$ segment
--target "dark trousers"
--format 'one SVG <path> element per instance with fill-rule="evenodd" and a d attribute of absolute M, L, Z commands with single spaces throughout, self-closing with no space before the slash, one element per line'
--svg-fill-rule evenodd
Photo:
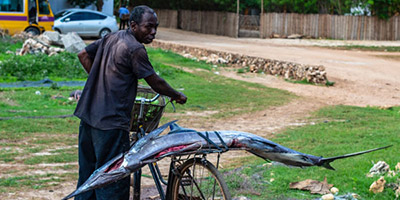
<path fill-rule="evenodd" d="M 100 130 L 92 127 L 82 121 L 81 121 L 79 129 L 79 178 L 77 187 L 81 186 L 97 168 L 99 168 L 108 161 L 117 155 L 126 151 L 129 150 L 129 132 L 122 130 Z M 77 196 L 76 200 L 117 200 L 129 200 L 130 182 L 130 175 L 128 177 L 104 187 L 89 191 Z"/>
<path fill-rule="evenodd" d="M 124 20 L 120 19 L 120 25 L 119 30 L 124 30 L 125 28 L 125 24 L 128 28 L 129 24 L 128 26 L 128 20 Z"/>

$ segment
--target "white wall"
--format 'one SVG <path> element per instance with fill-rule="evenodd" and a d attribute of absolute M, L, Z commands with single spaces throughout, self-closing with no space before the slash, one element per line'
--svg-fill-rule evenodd
<path fill-rule="evenodd" d="M 73 6 L 68 3 L 67 0 L 49 0 L 52 10 L 54 14 L 61 10 L 69 8 L 73 8 Z M 109 15 L 113 15 L 113 8 L 114 4 L 113 0 L 103 0 L 104 4 L 102 10 L 102 12 Z M 91 5 L 87 7 L 84 9 L 97 10 L 96 6 L 95 5 Z"/>
<path fill-rule="evenodd" d="M 114 1 L 112 0 L 103 0 L 104 4 L 102 10 L 102 12 L 112 16 L 113 14 Z"/>

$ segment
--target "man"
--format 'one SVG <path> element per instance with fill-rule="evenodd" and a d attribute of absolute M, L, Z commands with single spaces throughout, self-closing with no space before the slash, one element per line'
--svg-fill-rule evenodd
<path fill-rule="evenodd" d="M 88 46 L 77 55 L 85 70 L 90 73 L 74 114 L 81 119 L 79 130 L 79 174 L 78 187 L 99 167 L 118 154 L 129 150 L 129 129 L 130 115 L 136 95 L 138 80 L 142 78 L 158 93 L 169 96 L 178 103 L 184 104 L 187 99 L 185 95 L 171 88 L 168 83 L 157 75 L 148 59 L 146 50 L 142 43 L 149 44 L 155 37 L 158 24 L 156 13 L 148 6 L 139 6 L 134 8 L 129 20 L 130 24 L 130 29 L 110 34 Z M 75 199 L 129 199 L 129 177 L 105 187 L 79 195 Z"/>
<path fill-rule="evenodd" d="M 128 19 L 126 19 L 126 16 L 129 16 L 129 11 L 126 7 L 125 5 L 122 5 L 119 10 L 120 25 L 119 30 L 121 30 L 125 29 L 125 25 L 127 25 L 128 21 Z"/>

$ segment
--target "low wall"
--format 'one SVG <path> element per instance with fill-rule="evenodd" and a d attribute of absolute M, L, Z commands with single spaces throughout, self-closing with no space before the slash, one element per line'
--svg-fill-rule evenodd
<path fill-rule="evenodd" d="M 159 48 L 172 51 L 186 57 L 195 57 L 199 60 L 203 60 L 209 63 L 218 64 L 226 64 L 238 68 L 249 67 L 250 72 L 263 72 L 266 74 L 283 76 L 284 78 L 292 80 L 306 80 L 311 83 L 326 84 L 328 80 L 325 69 L 323 66 L 306 65 L 289 62 L 267 59 L 231 53 L 217 51 L 198 48 L 185 46 L 166 42 L 157 41 L 153 41 L 149 46 L 156 48 Z"/>

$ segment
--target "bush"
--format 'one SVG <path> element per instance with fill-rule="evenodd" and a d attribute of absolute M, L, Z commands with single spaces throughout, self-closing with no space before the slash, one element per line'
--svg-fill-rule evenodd
<path fill-rule="evenodd" d="M 0 54 L 7 53 L 5 52 L 10 51 L 15 52 L 16 49 L 22 47 L 23 42 L 19 40 L 12 39 L 10 36 L 7 35 L 1 38 L 0 39 Z"/>
<path fill-rule="evenodd" d="M 5 81 L 11 81 L 15 80 L 19 81 L 32 80 L 40 80 L 46 78 L 46 77 L 59 79 L 63 80 L 80 79 L 84 79 L 88 76 L 83 69 L 76 55 L 76 54 L 64 52 L 57 55 L 49 56 L 45 54 L 33 55 L 27 55 L 21 56 L 10 54 L 0 54 L 0 80 Z"/>

